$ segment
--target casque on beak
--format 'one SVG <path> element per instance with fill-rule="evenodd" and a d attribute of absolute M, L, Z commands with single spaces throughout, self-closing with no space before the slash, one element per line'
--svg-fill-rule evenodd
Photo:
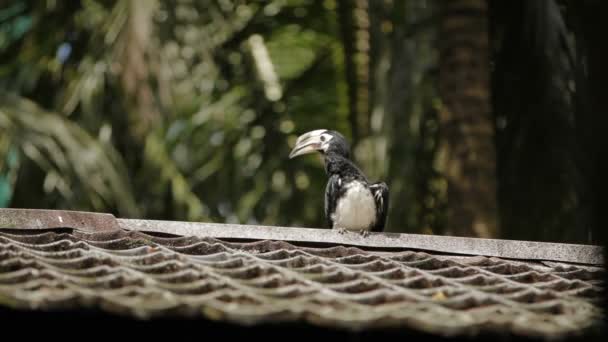
<path fill-rule="evenodd" d="M 297 156 L 314 152 L 320 150 L 322 146 L 323 141 L 321 139 L 321 135 L 327 130 L 321 129 L 306 133 L 298 137 L 298 138 L 294 147 L 290 153 L 289 158 L 291 159 Z"/>

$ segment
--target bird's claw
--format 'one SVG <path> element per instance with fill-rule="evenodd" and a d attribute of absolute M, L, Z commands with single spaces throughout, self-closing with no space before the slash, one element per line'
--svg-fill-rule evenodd
<path fill-rule="evenodd" d="M 359 232 L 362 237 L 364 238 L 368 236 L 369 235 L 369 231 L 365 230 L 360 230 L 360 232 Z"/>
<path fill-rule="evenodd" d="M 346 233 L 348 231 L 344 228 L 336 228 L 337 232 L 342 235 Z"/>

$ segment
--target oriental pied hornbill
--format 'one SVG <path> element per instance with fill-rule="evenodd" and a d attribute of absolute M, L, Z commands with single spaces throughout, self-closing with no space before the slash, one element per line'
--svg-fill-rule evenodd
<path fill-rule="evenodd" d="M 369 231 L 380 232 L 384 229 L 389 203 L 389 193 L 387 185 L 383 182 L 370 183 L 364 174 L 350 159 L 350 148 L 345 138 L 339 132 L 323 129 L 319 129 L 304 134 L 298 137 L 295 146 L 289 155 L 290 159 L 300 155 L 311 153 L 317 151 L 323 154 L 325 162 L 325 169 L 329 178 L 325 193 L 325 213 L 327 222 L 330 228 L 337 229 L 341 234 L 348 230 L 358 231 L 365 236 Z"/>

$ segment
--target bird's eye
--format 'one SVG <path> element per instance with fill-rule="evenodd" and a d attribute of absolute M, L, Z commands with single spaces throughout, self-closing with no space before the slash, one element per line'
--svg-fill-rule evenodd
<path fill-rule="evenodd" d="M 326 136 L 321 136 L 320 139 L 323 143 L 324 142 L 326 138 L 324 137 Z"/>

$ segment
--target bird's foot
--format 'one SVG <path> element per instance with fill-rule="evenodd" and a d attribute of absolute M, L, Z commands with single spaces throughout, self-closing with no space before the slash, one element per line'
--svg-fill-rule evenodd
<path fill-rule="evenodd" d="M 369 235 L 369 231 L 367 230 L 360 230 L 359 233 L 363 238 L 367 237 Z"/>
<path fill-rule="evenodd" d="M 348 231 L 344 228 L 336 228 L 337 232 L 342 235 L 346 233 Z"/>

